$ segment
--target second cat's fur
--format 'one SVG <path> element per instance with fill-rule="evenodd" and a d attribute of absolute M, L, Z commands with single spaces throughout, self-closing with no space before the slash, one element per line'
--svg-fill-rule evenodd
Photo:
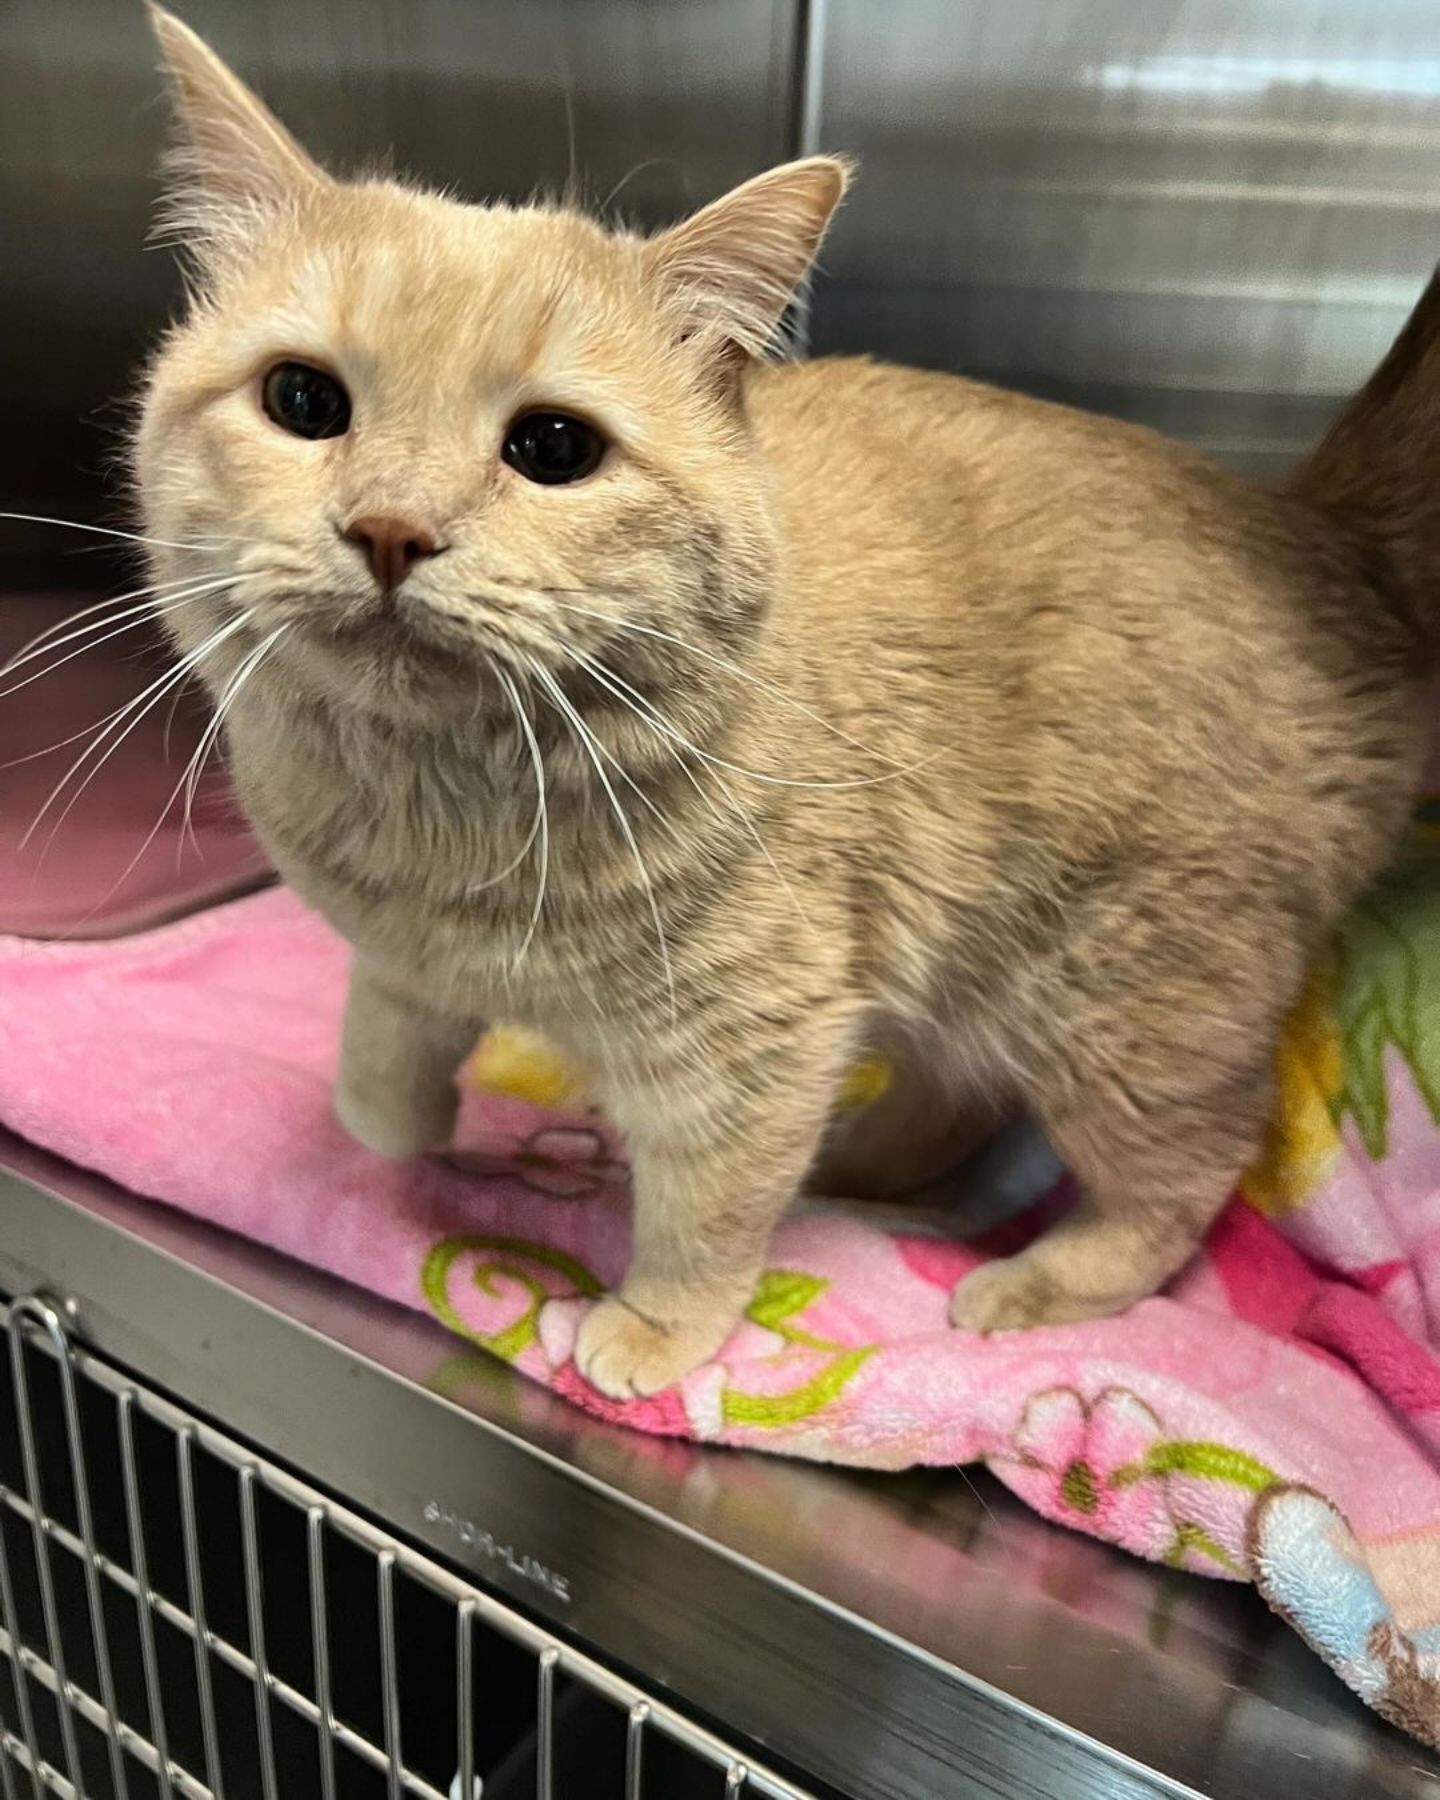
<path fill-rule="evenodd" d="M 333 182 L 189 32 L 158 16 L 188 146 L 176 197 L 197 266 L 197 299 L 152 366 L 134 465 L 161 572 L 226 581 L 167 616 L 224 706 L 239 790 L 283 873 L 356 947 L 338 1104 L 354 1134 L 392 1156 L 443 1145 L 454 1121 L 454 1067 L 490 1017 L 536 1026 L 586 1069 L 634 1158 L 636 1251 L 628 1279 L 585 1320 L 579 1362 L 612 1395 L 653 1393 L 717 1350 L 750 1296 L 773 1224 L 822 1153 L 836 1177 L 893 1189 L 922 1178 L 1013 1098 L 1031 1106 L 1084 1190 L 1076 1210 L 1023 1254 L 979 1269 L 955 1293 L 956 1324 L 985 1331 L 1102 1315 L 1152 1292 L 1186 1260 L 1259 1140 L 1276 1032 L 1331 924 L 1389 853 L 1417 782 L 1437 531 L 1429 489 L 1440 418 L 1434 298 L 1351 418 L 1287 493 L 1258 492 L 1150 433 L 948 378 L 850 360 L 768 368 L 756 362 L 846 185 L 842 165 L 819 158 L 764 175 L 655 240 L 612 234 L 567 210 L 476 209 L 386 182 Z M 570 486 L 534 486 L 500 457 L 511 420 L 540 405 L 593 421 L 608 446 L 598 470 Z M 291 358 L 332 371 L 350 395 L 349 429 L 318 443 L 285 434 L 259 404 L 266 371 Z M 406 520 L 429 548 L 398 587 L 376 583 L 346 532 L 373 516 Z M 901 1075 L 855 1125 L 830 1128 L 836 1080 L 863 1046 L 887 1051 Z"/>

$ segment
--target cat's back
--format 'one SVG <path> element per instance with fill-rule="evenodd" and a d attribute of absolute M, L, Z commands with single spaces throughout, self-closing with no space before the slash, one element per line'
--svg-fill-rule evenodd
<path fill-rule="evenodd" d="M 1254 492 L 1193 451 L 1140 426 L 1026 396 L 957 375 L 890 364 L 863 357 L 833 357 L 760 369 L 747 394 L 751 417 L 767 452 L 783 504 L 795 520 L 817 519 L 862 542 L 871 531 L 890 537 L 897 528 L 994 534 L 1019 521 L 1044 534 L 1071 535 L 1077 522 L 1097 526 L 1096 547 L 1115 551 L 1117 530 L 1134 524 L 1137 544 L 1165 529 L 1173 512 L 1231 511 L 1240 517 L 1253 514 Z M 1087 513 L 1099 503 L 1106 509 L 1098 518 Z"/>
<path fill-rule="evenodd" d="M 967 630 L 1042 632 L 1054 642 L 1078 636 L 1093 654 L 1117 639 L 1132 674 L 1136 652 L 1152 646 L 1163 669 L 1188 660 L 1196 671 L 1234 657 L 1243 643 L 1271 661 L 1347 661 L 1388 629 L 1353 555 L 1319 515 L 1287 494 L 1253 485 L 1153 430 L 946 374 L 850 357 L 762 369 L 749 392 L 751 415 L 770 467 L 793 578 L 823 608 L 826 594 L 874 587 L 881 604 L 899 592 L 904 608 L 963 618 Z"/>
<path fill-rule="evenodd" d="M 1238 810 L 1250 810 L 1274 837 L 1299 828 L 1363 864 L 1364 819 L 1400 806 L 1417 753 L 1413 641 L 1324 516 L 1283 492 L 1256 487 L 1152 431 L 949 376 L 859 360 L 823 360 L 761 372 L 750 394 L 755 429 L 768 458 L 785 547 L 784 591 L 799 657 L 812 644 L 878 718 L 924 709 L 967 733 L 971 758 L 989 758 L 991 786 L 1065 795 L 1068 813 L 1167 809 L 1193 833 L 1230 831 Z M 916 733 L 917 747 L 940 731 L 936 723 Z"/>

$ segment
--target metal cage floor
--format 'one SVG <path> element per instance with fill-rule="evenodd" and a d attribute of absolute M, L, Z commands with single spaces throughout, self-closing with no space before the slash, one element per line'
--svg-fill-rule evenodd
<path fill-rule="evenodd" d="M 43 1299 L 0 1303 L 0 1797 L 10 1800 L 426 1800 L 600 1800 L 720 1800 L 720 1796 L 806 1800 L 803 1792 L 629 1681 L 71 1341 L 63 1316 Z"/>

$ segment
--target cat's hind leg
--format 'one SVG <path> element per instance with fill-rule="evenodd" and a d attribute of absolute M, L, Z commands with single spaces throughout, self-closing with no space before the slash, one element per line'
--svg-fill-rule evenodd
<path fill-rule="evenodd" d="M 818 1157 L 806 1182 L 807 1191 L 826 1197 L 888 1201 L 913 1196 L 960 1168 L 989 1142 L 1006 1121 L 1010 1111 L 1000 1090 L 978 1084 L 943 1040 L 883 1026 L 873 1031 L 854 1075 L 847 1079 Z"/>
<path fill-rule="evenodd" d="M 1035 971 L 1033 993 L 1052 1002 L 1047 1016 L 1032 1015 L 1027 1100 L 1082 1192 L 1073 1210 L 1023 1252 L 983 1265 L 960 1281 L 951 1304 L 956 1325 L 987 1332 L 1111 1316 L 1156 1291 L 1188 1261 L 1258 1147 L 1271 1104 L 1275 1039 L 1303 978 L 1305 933 L 1280 910 L 1237 909 L 1233 896 L 1178 896 L 1152 880 L 1101 908 L 1049 966 Z"/>

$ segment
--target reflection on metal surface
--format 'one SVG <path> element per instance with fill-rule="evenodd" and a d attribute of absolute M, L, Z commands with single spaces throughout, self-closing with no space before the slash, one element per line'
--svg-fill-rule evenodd
<path fill-rule="evenodd" d="M 980 1474 L 970 1486 L 951 1469 L 868 1477 L 654 1439 L 599 1424 L 490 1359 L 459 1349 L 433 1324 L 10 1143 L 0 1145 L 0 1216 L 0 1288 L 54 1287 L 62 1271 L 87 1341 L 201 1408 L 536 1611 L 847 1795 L 907 1800 L 980 1792 L 1049 1800 L 1125 1800 L 1176 1793 L 1240 1800 L 1289 1790 L 1299 1771 L 1305 1792 L 1341 1800 L 1420 1800 L 1434 1793 L 1440 1762 L 1379 1722 L 1250 1591 L 1172 1574 L 1047 1525 Z M 565 1576 L 565 1599 L 490 1549 L 501 1546 Z M 451 1521 L 472 1521 L 478 1540 L 469 1546 Z"/>
<path fill-rule="evenodd" d="M 1175 54 L 1161 52 L 1130 62 L 1107 63 L 1081 76 L 1113 90 L 1228 98 L 1263 95 L 1270 88 L 1305 86 L 1351 94 L 1369 94 L 1385 98 L 1415 97 L 1431 101 L 1440 98 L 1440 61 L 1425 58 L 1393 59 L 1383 55 L 1334 57 L 1327 54 L 1280 56 L 1226 54 Z"/>
<path fill-rule="evenodd" d="M 479 199 L 562 189 L 574 174 L 582 193 L 646 222 L 667 219 L 789 152 L 797 0 L 444 0 L 248 0 L 176 0 L 176 9 L 265 94 L 316 153 L 342 170 L 381 163 Z M 0 266 L 0 507 L 89 518 L 106 505 L 102 472 L 115 447 L 135 369 L 180 291 L 169 253 L 144 251 L 165 124 L 155 52 L 139 0 L 7 0 L 0 8 Z M 80 569 L 16 527 L 0 525 L 0 579 L 83 582 Z"/>
<path fill-rule="evenodd" d="M 1260 473 L 1281 470 L 1311 441 L 1388 345 L 1440 251 L 1440 76 L 1430 7 L 1397 0 L 1172 0 L 1145 6 L 1095 0 L 899 0 L 884 9 L 860 0 L 829 0 L 824 79 L 826 141 L 861 153 L 864 175 L 840 222 L 814 317 L 817 349 L 865 349 L 957 370 L 1148 422 Z"/>

